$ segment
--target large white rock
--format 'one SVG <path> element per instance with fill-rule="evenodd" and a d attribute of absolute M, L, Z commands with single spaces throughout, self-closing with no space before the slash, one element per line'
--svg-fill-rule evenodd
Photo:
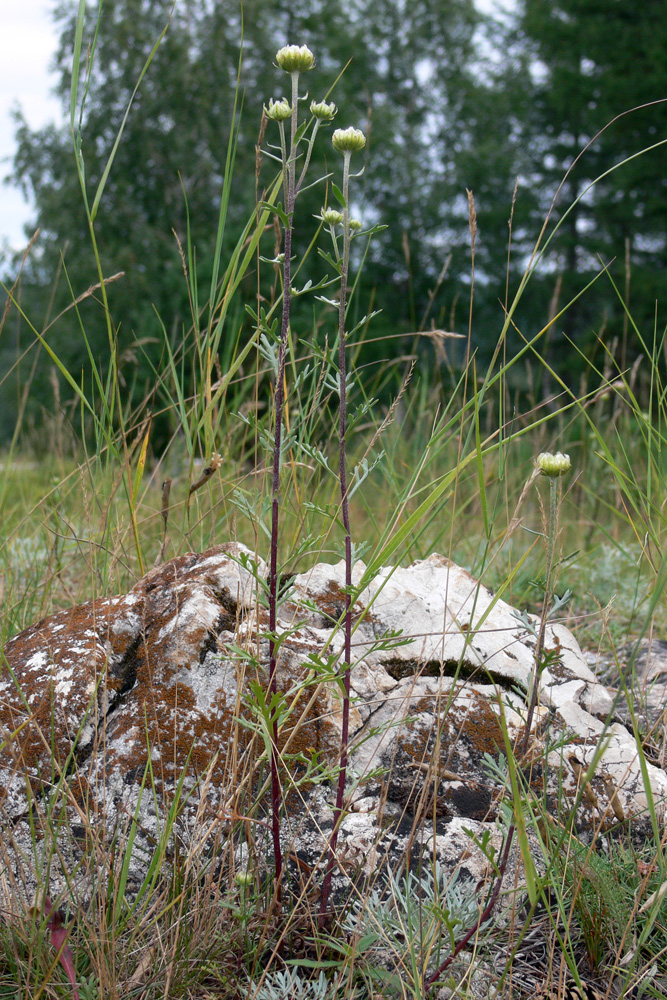
<path fill-rule="evenodd" d="M 8 642 L 0 682 L 0 817 L 6 872 L 30 886 L 31 847 L 30 799 L 54 794 L 53 773 L 66 815 L 79 825 L 82 808 L 93 809 L 101 836 L 115 837 L 136 818 L 136 839 L 148 859 L 181 775 L 185 771 L 179 837 L 202 838 L 201 817 L 218 817 L 221 823 L 243 811 L 267 774 L 258 696 L 268 685 L 268 612 L 258 597 L 267 566 L 239 543 L 230 543 L 205 553 L 184 555 L 151 572 L 126 595 L 93 602 L 41 621 Z M 371 581 L 362 562 L 355 565 L 351 678 L 349 812 L 341 831 L 342 854 L 363 869 L 392 862 L 417 844 L 450 845 L 455 823 L 494 825 L 505 789 L 502 776 L 487 765 L 507 754 L 506 738 L 522 746 L 528 696 L 535 672 L 535 637 L 508 604 L 446 558 L 433 555 L 408 567 L 383 567 Z M 340 688 L 331 674 L 340 668 L 343 650 L 344 566 L 321 563 L 292 580 L 292 592 L 280 608 L 277 684 L 289 712 L 279 733 L 287 795 L 284 841 L 317 866 L 325 856 L 333 818 L 331 785 L 300 782 L 310 761 L 336 769 L 342 720 Z M 539 703 L 530 737 L 529 761 L 545 763 L 547 739 L 561 748 L 549 751 L 545 795 L 551 811 L 574 808 L 576 829 L 591 836 L 629 818 L 645 818 L 648 798 L 635 739 L 626 727 L 609 718 L 613 695 L 598 681 L 569 630 L 557 623 L 546 628 L 545 645 L 552 658 L 540 676 Z M 667 800 L 667 779 L 661 768 L 646 764 L 651 795 L 662 818 Z M 335 888 L 343 892 L 347 878 L 342 861 Z M 86 880 L 84 856 L 71 859 Z M 141 884 L 141 863 L 132 872 L 132 885 Z M 476 880 L 480 870 L 470 862 L 469 877 Z M 150 765 L 151 792 L 142 787 Z"/>

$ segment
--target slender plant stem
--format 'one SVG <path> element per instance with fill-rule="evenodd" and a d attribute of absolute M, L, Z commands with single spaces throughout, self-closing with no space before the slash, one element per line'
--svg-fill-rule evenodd
<path fill-rule="evenodd" d="M 560 496 L 560 479 L 555 476 L 549 476 L 550 498 L 547 532 L 546 573 L 543 611 L 536 644 L 533 682 L 523 739 L 523 753 L 527 752 L 532 722 L 537 702 L 546 628 L 552 596 L 555 543 L 558 531 L 558 520 Z M 440 965 L 434 973 L 425 980 L 424 987 L 430 991 L 443 973 L 482 925 L 491 915 L 495 906 L 507 865 L 516 827 L 512 823 L 509 827 L 498 871 L 498 875 L 490 896 L 483 910 L 474 924 L 457 943 L 449 955 Z"/>
<path fill-rule="evenodd" d="M 301 187 L 309 167 L 312 152 L 320 123 L 319 119 L 316 119 L 314 124 L 312 133 L 308 145 L 304 162 L 296 188 L 297 194 Z"/>
<path fill-rule="evenodd" d="M 535 651 L 535 662 L 532 689 L 526 720 L 522 749 L 523 754 L 527 752 L 533 717 L 537 705 L 546 627 L 552 596 L 553 563 L 555 542 L 558 528 L 559 494 L 559 488 L 560 480 L 556 477 L 550 477 L 549 481 L 550 493 L 549 516 L 547 532 L 546 574 L 543 607 Z"/>
<path fill-rule="evenodd" d="M 341 669 L 344 687 L 341 735 L 341 748 L 337 792 L 327 866 L 321 894 L 319 922 L 324 924 L 330 891 L 340 823 L 343 815 L 343 804 L 348 758 L 352 622 L 351 596 L 352 582 L 352 549 L 349 513 L 346 461 L 346 431 L 347 409 L 346 388 L 347 384 L 345 327 L 350 243 L 349 192 L 349 177 L 350 153 L 344 153 L 343 186 L 344 206 L 343 213 L 344 239 L 341 266 L 341 283 L 338 318 L 339 352 L 339 475 L 342 519 L 345 531 L 345 596 L 344 657 Z"/>
<path fill-rule="evenodd" d="M 291 216 L 290 224 L 286 230 L 284 243 L 285 257 L 283 272 L 285 282 L 281 338 L 279 349 L 277 379 L 275 393 L 275 425 L 272 482 L 272 515 L 269 592 L 270 639 L 269 644 L 269 700 L 274 703 L 272 723 L 271 772 L 272 833 L 274 848 L 276 891 L 276 900 L 279 905 L 281 896 L 280 885 L 282 874 L 282 854 L 280 842 L 280 815 L 282 798 L 279 774 L 278 723 L 274 700 L 277 695 L 276 671 L 277 667 L 276 644 L 278 581 L 279 502 L 280 496 L 280 461 L 284 399 L 285 364 L 289 310 L 290 255 L 292 235 Z"/>
<path fill-rule="evenodd" d="M 282 805 L 282 792 L 279 773 L 278 727 L 277 706 L 277 670 L 276 637 L 279 582 L 278 575 L 279 513 L 280 499 L 282 430 L 285 399 L 285 368 L 291 305 L 291 259 L 295 194 L 296 135 L 298 104 L 298 73 L 292 73 L 292 106 L 290 146 L 285 173 L 285 210 L 288 222 L 285 231 L 283 251 L 283 303 L 274 406 L 275 420 L 272 477 L 272 509 L 269 588 L 269 701 L 271 706 L 271 791 L 272 835 L 274 851 L 275 897 L 277 907 L 281 905 L 281 885 L 283 861 L 280 839 L 280 817 Z M 285 151 L 284 139 L 281 131 L 282 146 Z"/>

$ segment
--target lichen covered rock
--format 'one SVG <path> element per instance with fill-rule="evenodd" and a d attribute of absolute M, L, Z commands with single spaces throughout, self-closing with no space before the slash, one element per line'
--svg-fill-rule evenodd
<path fill-rule="evenodd" d="M 196 840 L 215 821 L 229 824 L 249 815 L 264 830 L 256 799 L 266 802 L 267 759 L 268 613 L 262 602 L 266 566 L 243 545 L 232 542 L 200 554 L 186 554 L 149 573 L 127 595 L 96 600 L 40 621 L 8 642 L 0 675 L 0 824 L 5 832 L 5 864 L 25 880 L 35 836 L 28 819 L 32 805 L 60 800 L 71 825 L 82 828 L 82 845 L 71 841 L 60 851 L 84 872 L 92 816 L 103 840 L 136 826 L 148 858 L 178 795 L 174 836 Z M 354 567 L 355 586 L 348 813 L 341 827 L 341 857 L 368 875 L 388 851 L 434 850 L 443 860 L 450 856 L 452 837 L 462 824 L 494 826 L 505 785 L 497 765 L 509 747 L 522 745 L 527 696 L 533 678 L 536 618 L 522 623 L 511 607 L 446 558 L 434 555 L 407 568 L 382 568 L 372 579 L 362 562 Z M 343 650 L 344 566 L 320 564 L 293 579 L 279 613 L 278 689 L 283 699 L 279 740 L 283 783 L 286 788 L 285 840 L 310 867 L 322 862 L 333 821 L 331 780 L 323 781 L 324 764 L 333 778 L 340 748 L 341 698 L 335 675 Z M 634 738 L 622 724 L 608 720 L 613 696 L 596 678 L 568 629 L 550 624 L 544 636 L 550 660 L 540 679 L 540 704 L 521 767 L 529 784 L 544 794 L 553 813 L 577 802 L 576 823 L 582 832 L 603 830 L 645 812 L 647 801 Z M 667 779 L 662 769 L 648 764 L 653 797 L 661 813 L 667 800 Z M 581 786 L 602 739 L 604 745 L 593 777 Z M 142 881 L 141 862 L 127 884 Z M 479 880 L 479 857 L 469 875 Z M 340 886 L 348 878 L 341 860 Z"/>

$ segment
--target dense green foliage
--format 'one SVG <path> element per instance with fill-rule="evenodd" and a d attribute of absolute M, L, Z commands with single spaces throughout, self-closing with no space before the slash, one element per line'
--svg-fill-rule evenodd
<path fill-rule="evenodd" d="M 667 109 L 662 102 L 624 115 L 634 106 L 664 98 L 667 72 L 663 58 L 667 1 L 637 5 L 628 0 L 521 0 L 501 24 L 480 15 L 472 0 L 416 0 L 407 7 L 398 0 L 343 2 L 248 0 L 241 13 L 237 0 L 181 0 L 172 11 L 168 0 L 105 0 L 80 126 L 89 199 L 96 187 L 147 57 L 167 22 L 168 29 L 134 99 L 97 215 L 96 234 L 105 275 L 124 273 L 107 291 L 118 340 L 121 375 L 137 400 L 152 391 L 153 369 L 164 352 L 162 324 L 175 348 L 194 324 L 177 239 L 185 245 L 189 215 L 198 283 L 209 283 L 229 131 L 238 130 L 235 176 L 223 244 L 223 262 L 255 204 L 274 176 L 275 163 L 255 156 L 263 103 L 283 85 L 270 63 L 284 40 L 308 43 L 319 54 L 309 93 L 321 99 L 346 66 L 331 95 L 340 108 L 338 123 L 363 126 L 369 136 L 366 173 L 357 186 L 360 216 L 389 226 L 372 244 L 356 299 L 359 314 L 380 307 L 370 335 L 381 340 L 394 335 L 395 354 L 414 349 L 413 331 L 432 326 L 468 334 L 471 266 L 468 189 L 475 195 L 475 284 L 471 343 L 483 361 L 495 344 L 507 301 L 508 221 L 511 217 L 510 295 L 517 286 L 553 203 L 547 234 L 563 219 L 514 318 L 520 337 L 533 337 L 600 272 L 602 260 L 620 291 L 603 274 L 582 300 L 568 309 L 549 335 L 565 333 L 545 355 L 563 377 L 575 379 L 578 349 L 594 355 L 600 333 L 622 366 L 632 364 L 641 346 L 620 302 L 625 296 L 644 340 L 652 341 L 656 298 L 659 320 L 667 250 L 661 148 L 634 159 L 588 190 L 591 182 L 616 164 L 663 139 Z M 19 113 L 13 174 L 34 201 L 41 234 L 20 280 L 21 307 L 40 332 L 97 279 L 68 126 L 31 131 Z M 0 340 L 0 369 L 4 399 L 0 437 L 11 435 L 21 394 L 37 354 L 34 333 L 18 319 Z M 268 267 L 245 278 L 222 344 L 231 350 L 244 322 L 244 303 L 276 296 L 276 274 Z M 88 365 L 77 316 L 71 307 L 49 330 L 48 337 L 70 372 Z M 60 97 L 68 107 L 75 3 L 61 1 L 56 12 L 62 35 L 57 60 Z M 79 307 L 93 357 L 104 372 L 109 349 L 105 317 L 95 297 Z M 29 408 L 36 423 L 52 391 L 44 358 L 38 359 Z M 318 305 L 305 299 L 293 322 L 301 332 L 318 322 Z M 231 121 L 241 44 L 241 120 Z M 305 194 L 314 215 L 325 200 L 322 183 Z M 448 360 L 456 365 L 466 345 L 464 339 L 448 346 Z M 269 231 L 262 248 L 273 257 L 276 233 Z M 314 175 L 328 170 L 323 143 Z M 424 339 L 418 349 L 431 363 L 433 346 Z M 386 342 L 381 352 L 368 345 L 368 360 L 386 356 Z M 319 277 L 314 256 L 303 277 Z M 96 22 L 91 9 L 88 43 L 93 43 Z"/>
<path fill-rule="evenodd" d="M 667 41 L 666 6 L 659 2 L 637 5 L 619 0 L 524 0 L 519 27 L 532 62 L 530 118 L 524 123 L 528 184 L 538 195 L 533 222 L 536 231 L 562 181 L 552 218 L 565 220 L 553 257 L 562 276 L 561 304 L 570 300 L 605 264 L 625 297 L 645 339 L 651 341 L 655 301 L 664 304 L 664 272 L 667 250 L 663 148 L 658 148 L 631 160 L 638 152 L 665 141 L 667 134 L 667 67 L 660 55 Z M 604 329 L 606 339 L 619 338 L 619 363 L 632 363 L 640 346 L 629 332 L 608 280 L 604 277 L 594 290 L 567 312 L 562 329 L 585 347 L 587 332 Z"/>

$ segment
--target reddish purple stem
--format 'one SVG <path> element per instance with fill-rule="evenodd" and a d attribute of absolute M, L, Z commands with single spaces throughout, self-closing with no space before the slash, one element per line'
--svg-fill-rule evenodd
<path fill-rule="evenodd" d="M 275 395 L 275 427 L 272 486 L 272 518 L 269 593 L 270 634 L 269 651 L 269 702 L 277 696 L 277 683 L 276 679 L 277 659 L 275 651 L 276 641 L 278 590 L 278 562 L 280 471 L 284 398 L 285 367 L 290 309 L 291 254 L 292 234 L 292 216 L 291 211 L 288 215 L 290 223 L 285 232 L 283 273 L 284 277 L 282 323 L 278 359 L 278 368 Z M 276 901 L 279 907 L 281 900 L 281 884 L 283 861 L 280 840 L 280 815 L 282 803 L 282 793 L 279 776 L 278 723 L 274 705 L 272 726 L 271 779 L 272 833 L 275 863 Z"/>
<path fill-rule="evenodd" d="M 46 927 L 50 934 L 50 940 L 53 947 L 58 953 L 58 959 L 63 968 L 72 987 L 72 995 L 75 1000 L 80 1000 L 76 980 L 76 973 L 72 951 L 66 942 L 69 931 L 63 924 L 63 914 L 54 908 L 52 901 L 49 896 L 44 896 L 44 908 L 46 916 L 49 917 Z"/>

